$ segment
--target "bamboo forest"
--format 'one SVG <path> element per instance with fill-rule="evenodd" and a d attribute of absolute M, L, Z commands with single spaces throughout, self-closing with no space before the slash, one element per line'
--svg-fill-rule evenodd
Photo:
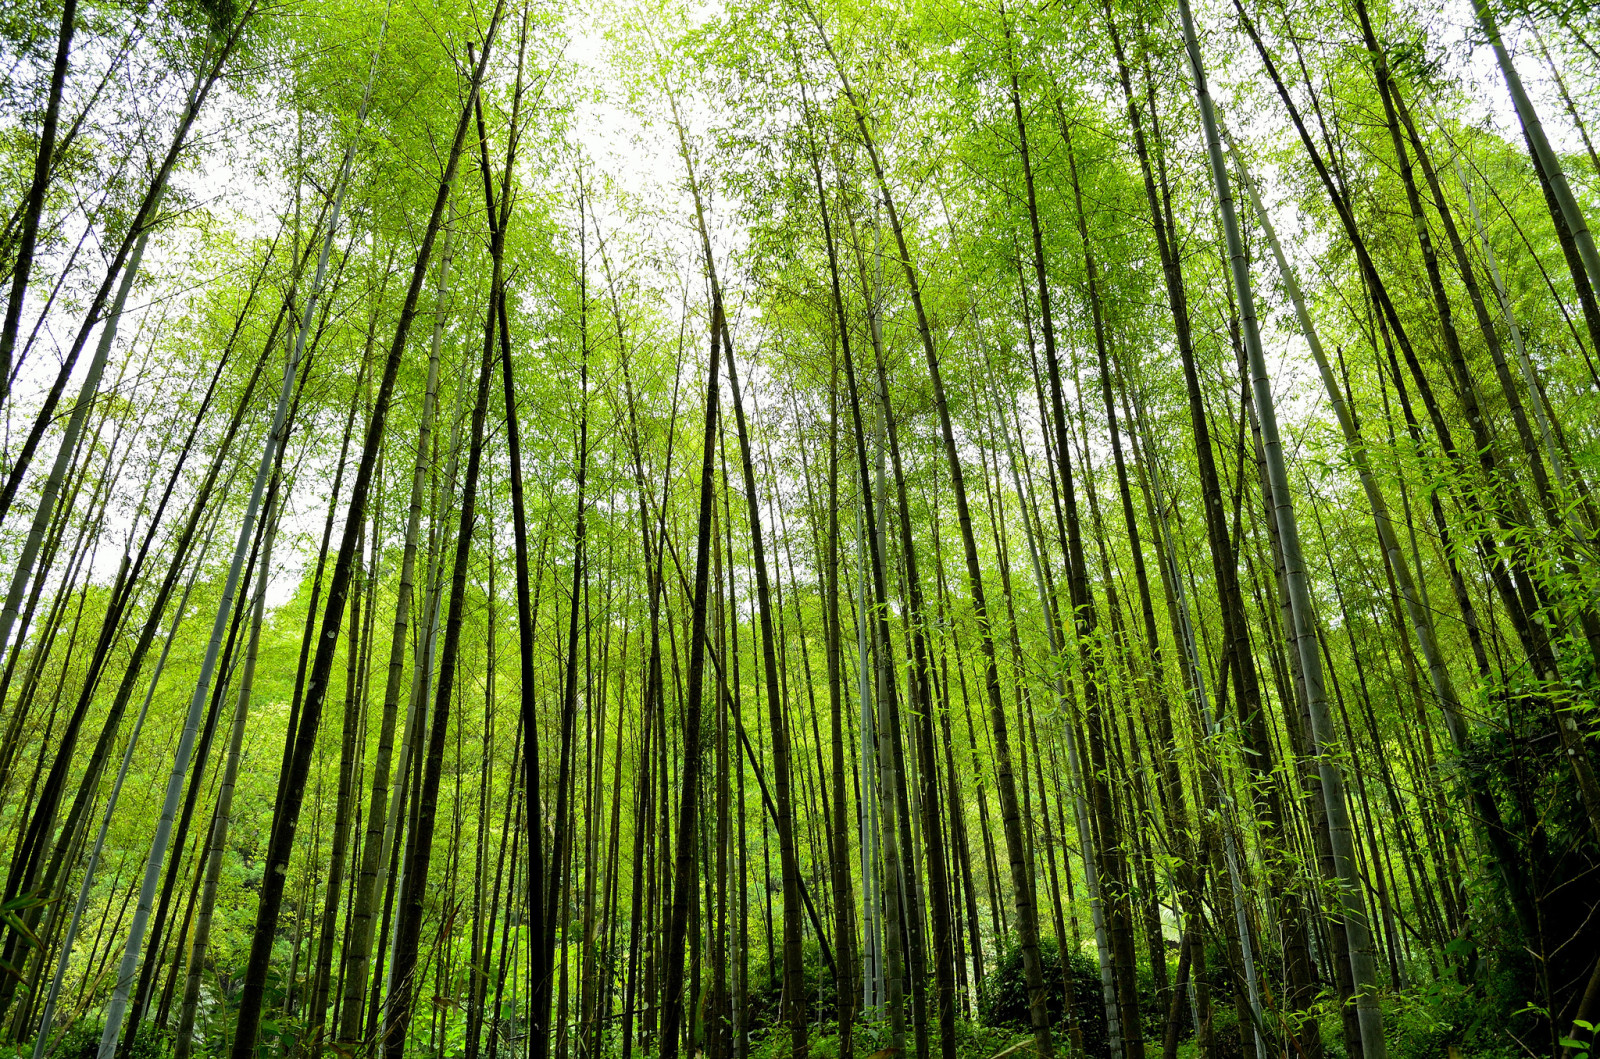
<path fill-rule="evenodd" d="M 1600 1011 L 1600 250 L 1600 5 L 1565 0 L 11 0 L 0 17 L 0 1059 L 1590 1059 Z"/>

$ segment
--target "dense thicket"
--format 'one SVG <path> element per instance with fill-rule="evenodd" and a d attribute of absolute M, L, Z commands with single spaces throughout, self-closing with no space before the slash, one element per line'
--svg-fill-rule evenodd
<path fill-rule="evenodd" d="M 0 1045 L 36 1059 L 421 1054 L 477 1059 L 1077 1055 L 1117 1059 L 1587 1055 L 1600 1012 L 1600 295 L 1600 161 L 1589 129 L 1600 94 L 1600 27 L 1588 5 L 1539 0 L 1249 2 L 725 0 L 719 4 L 450 0 L 38 0 L 0 16 L 0 419 Z"/>

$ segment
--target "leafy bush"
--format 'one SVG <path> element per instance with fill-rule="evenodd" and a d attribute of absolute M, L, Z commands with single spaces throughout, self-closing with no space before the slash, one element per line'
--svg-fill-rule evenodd
<path fill-rule="evenodd" d="M 1497 992 L 1492 981 L 1480 981 L 1467 986 L 1448 978 L 1441 978 L 1418 990 L 1391 998 L 1385 1012 L 1392 1059 L 1430 1059 L 1455 1053 L 1474 1059 L 1509 1059 L 1520 1052 L 1507 1032 L 1526 1038 L 1536 1023 L 1531 1012 L 1515 1012 L 1493 995 Z"/>
<path fill-rule="evenodd" d="M 1015 945 L 1004 952 L 994 970 L 985 977 L 979 1000 L 980 1018 L 984 1025 L 1024 1031 L 1029 1028 L 1028 1001 L 1020 947 Z M 1091 1057 L 1109 1056 L 1109 1043 L 1099 968 L 1096 959 L 1080 951 L 1066 954 L 1073 1001 L 1082 1034 L 1085 1053 Z M 1047 937 L 1040 940 L 1040 952 L 1047 989 L 1047 1004 L 1052 1024 L 1064 1035 L 1066 1025 L 1065 999 L 1063 989 L 1062 952 L 1054 939 Z M 1148 968 L 1139 968 L 1138 979 L 1142 1027 L 1147 1040 L 1156 1039 L 1163 1033 L 1166 1012 L 1162 1010 Z M 1189 1020 L 1185 1012 L 1182 1032 L 1189 1033 Z"/>
<path fill-rule="evenodd" d="M 781 948 L 769 971 L 767 962 L 752 955 L 746 1013 L 753 1034 L 761 1033 L 779 1024 L 783 976 L 782 952 Z M 811 1020 L 832 1021 L 836 1019 L 836 981 L 823 960 L 819 945 L 814 938 L 805 938 L 802 950 L 802 974 L 807 1014 Z M 774 1032 L 773 1037 L 782 1037 L 787 1048 L 787 1034 Z"/>
<path fill-rule="evenodd" d="M 1217 1003 L 1217 998 L 1213 995 L 1211 1027 L 1212 1055 L 1218 1059 L 1237 1059 L 1244 1055 L 1242 1029 L 1236 1009 L 1232 1002 Z"/>
<path fill-rule="evenodd" d="M 67 1031 L 62 1037 L 55 1054 L 58 1059 L 96 1059 L 104 1027 L 98 1024 L 80 1022 Z M 127 1059 L 164 1059 L 170 1052 L 169 1043 L 165 1034 L 156 1026 L 146 1022 L 141 1024 L 127 1053 Z"/>

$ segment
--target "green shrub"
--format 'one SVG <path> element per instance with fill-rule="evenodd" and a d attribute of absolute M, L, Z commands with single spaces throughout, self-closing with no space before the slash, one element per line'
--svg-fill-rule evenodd
<path fill-rule="evenodd" d="M 985 1026 L 971 1020 L 956 1019 L 956 1053 L 959 1059 L 989 1059 L 1018 1043 L 1018 1035 L 1013 1031 Z M 766 1027 L 753 1035 L 750 1046 L 750 1059 L 788 1059 L 791 1053 L 787 1028 L 781 1027 Z M 858 1057 L 870 1056 L 891 1046 L 886 1023 L 862 1022 L 856 1025 L 852 1038 L 853 1052 Z M 818 1026 L 812 1023 L 812 1035 L 808 1040 L 810 1059 L 838 1059 L 839 1039 L 833 1025 Z M 912 1027 L 907 1019 L 907 1051 L 911 1050 Z M 929 1027 L 934 1037 L 933 1050 L 937 1054 L 937 1030 Z"/>
<path fill-rule="evenodd" d="M 93 1059 L 97 1056 L 103 1029 L 102 1025 L 80 1021 L 62 1036 L 55 1053 L 56 1059 Z M 166 1035 L 156 1026 L 146 1022 L 141 1024 L 127 1053 L 127 1059 L 163 1059 L 170 1054 L 169 1042 Z"/>
<path fill-rule="evenodd" d="M 980 1020 L 984 1025 L 1022 1031 L 1029 1029 L 1028 1001 L 1020 948 L 1014 945 L 1003 953 L 997 965 L 984 979 L 979 1001 Z M 1095 1059 L 1109 1055 L 1109 1043 L 1099 968 L 1096 959 L 1080 951 L 1066 954 L 1074 1005 L 1082 1034 L 1085 1053 Z M 1062 988 L 1062 954 L 1054 938 L 1040 940 L 1040 952 L 1047 992 L 1047 1004 L 1052 1024 L 1060 1036 L 1066 1033 L 1065 997 Z M 1147 1041 L 1159 1039 L 1164 1030 L 1166 1013 L 1161 1007 L 1148 968 L 1139 968 L 1138 977 L 1142 1028 Z M 1184 1013 L 1182 1031 L 1186 1037 L 1190 1030 L 1188 1012 Z"/>
<path fill-rule="evenodd" d="M 1392 997 L 1386 1006 L 1385 1015 L 1392 1059 L 1430 1059 L 1448 1055 L 1453 1047 L 1466 1059 L 1507 1059 L 1520 1053 L 1510 1034 L 1526 1039 L 1536 1024 L 1531 1012 L 1515 1012 L 1494 997 L 1491 981 L 1468 985 L 1443 977 L 1418 990 Z"/>
<path fill-rule="evenodd" d="M 753 1035 L 777 1026 L 779 1022 L 783 975 L 781 948 L 769 971 L 766 960 L 751 959 L 746 1016 Z M 814 938 L 805 938 L 802 950 L 802 972 L 807 1018 L 815 1022 L 819 1019 L 830 1022 L 836 1019 L 836 980 L 823 960 L 819 945 Z M 787 1034 L 774 1033 L 773 1037 L 782 1037 L 787 1047 Z"/>

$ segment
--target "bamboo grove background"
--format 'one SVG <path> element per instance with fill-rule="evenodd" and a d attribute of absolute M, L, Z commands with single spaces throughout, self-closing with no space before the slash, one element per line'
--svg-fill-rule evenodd
<path fill-rule="evenodd" d="M 8 300 L 0 341 L 0 865 L 0 1047 L 43 1056 L 711 1056 L 1346 1056 L 1585 1056 L 1600 1016 L 1600 787 L 1594 772 L 1599 636 L 1600 260 L 1590 228 L 1600 167 L 1592 137 L 1600 25 L 1583 2 L 999 0 L 728 0 L 718 5 L 392 0 L 40 0 L 0 13 L 0 258 Z"/>

